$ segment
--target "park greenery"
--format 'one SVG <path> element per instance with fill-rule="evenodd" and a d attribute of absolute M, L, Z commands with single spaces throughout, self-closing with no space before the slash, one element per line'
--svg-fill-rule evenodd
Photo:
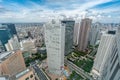
<path fill-rule="evenodd" d="M 31 54 L 31 56 L 25 58 L 25 62 L 26 66 L 29 66 L 31 62 L 34 62 L 36 60 L 41 60 L 39 61 L 46 59 L 47 57 L 47 55 L 46 54 L 34 53 L 36 54 Z"/>
<path fill-rule="evenodd" d="M 89 73 L 90 73 L 91 70 L 93 65 L 93 59 L 90 58 L 85 55 L 88 54 L 84 52 L 74 51 L 72 53 L 68 55 L 67 59 L 72 62 L 76 65 L 81 68 L 85 71 Z"/>

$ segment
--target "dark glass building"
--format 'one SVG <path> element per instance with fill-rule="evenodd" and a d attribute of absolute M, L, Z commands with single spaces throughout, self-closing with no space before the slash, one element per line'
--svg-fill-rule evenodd
<path fill-rule="evenodd" d="M 9 23 L 5 23 L 1 25 L 5 26 L 4 25 L 8 27 L 10 29 L 10 33 L 13 35 L 16 35 L 17 33 L 16 29 L 14 24 Z"/>
<path fill-rule="evenodd" d="M 60 21 L 64 24 L 65 24 L 65 55 L 68 55 L 73 49 L 72 50 L 73 44 L 73 37 L 74 27 L 75 21 L 73 20 L 64 20 Z"/>
<path fill-rule="evenodd" d="M 10 29 L 6 27 L 0 27 L 0 40 L 2 44 L 4 47 L 5 49 L 5 45 L 12 36 L 10 32 Z"/>
<path fill-rule="evenodd" d="M 33 39 L 33 37 L 30 31 L 26 32 L 28 33 L 28 37 L 32 39 Z"/>

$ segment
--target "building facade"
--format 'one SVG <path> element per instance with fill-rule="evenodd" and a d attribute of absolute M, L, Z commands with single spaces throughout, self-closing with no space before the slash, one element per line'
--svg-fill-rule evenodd
<path fill-rule="evenodd" d="M 72 50 L 73 46 L 73 39 L 74 27 L 75 21 L 73 20 L 62 20 L 61 23 L 64 24 L 65 24 L 65 55 L 68 55 L 73 49 Z"/>
<path fill-rule="evenodd" d="M 82 51 L 86 49 L 88 45 L 89 34 L 92 20 L 88 18 L 84 18 L 86 19 L 82 19 L 80 27 L 79 37 L 78 42 L 78 47 L 77 47 L 79 51 Z"/>
<path fill-rule="evenodd" d="M 34 53 L 36 53 L 37 50 L 35 44 L 35 40 L 33 39 L 28 39 L 20 41 L 21 50 L 24 51 L 28 51 Z"/>
<path fill-rule="evenodd" d="M 15 24 L 7 23 L 5 23 L 1 25 L 6 26 L 10 29 L 10 33 L 13 35 L 16 35 L 17 33 L 15 26 Z"/>
<path fill-rule="evenodd" d="M 0 62 L 1 74 L 0 75 L 10 75 L 10 76 L 22 71 L 25 69 L 26 69 L 26 68 L 23 56 L 22 57 L 22 52 L 20 51 L 14 51 L 10 52 L 5 52 L 0 54 Z"/>
<path fill-rule="evenodd" d="M 6 28 L 8 27 L 2 26 L 0 28 L 0 40 L 2 44 L 4 47 L 5 50 L 5 45 L 12 36 L 10 32 L 10 29 Z"/>
<path fill-rule="evenodd" d="M 100 34 L 100 23 L 96 23 L 92 25 L 91 28 L 90 43 L 90 45 L 94 46 L 99 38 L 98 38 Z"/>
<path fill-rule="evenodd" d="M 73 38 L 74 36 L 73 43 L 76 47 L 78 44 L 79 32 L 80 27 L 80 23 L 75 23 L 74 28 L 74 34 Z"/>
<path fill-rule="evenodd" d="M 20 44 L 16 35 L 14 35 L 9 41 L 8 39 L 8 43 L 5 44 L 5 46 L 7 50 L 7 51 L 18 50 L 20 49 Z"/>
<path fill-rule="evenodd" d="M 28 68 L 10 77 L 10 80 L 36 80 L 35 77 L 35 75 L 32 69 L 33 68 Z"/>
<path fill-rule="evenodd" d="M 5 51 L 4 46 L 3 47 L 1 40 L 0 42 L 0 53 Z"/>
<path fill-rule="evenodd" d="M 56 21 L 52 20 L 52 21 L 47 23 L 45 26 L 45 41 L 47 52 L 47 57 L 48 69 L 50 73 L 58 75 L 61 75 L 63 66 L 64 66 L 64 55 L 65 41 L 65 25 L 60 23 L 62 22 L 60 21 Z"/>
<path fill-rule="evenodd" d="M 120 40 L 118 40 L 119 35 L 116 35 L 116 31 L 108 31 L 108 32 L 107 34 L 103 34 L 101 38 L 100 45 L 99 45 L 97 54 L 95 60 L 94 65 L 92 71 L 93 76 L 95 80 L 119 80 L 120 78 L 120 74 L 119 76 L 120 72 L 120 51 L 119 53 L 120 47 L 118 47 L 120 44 Z"/>

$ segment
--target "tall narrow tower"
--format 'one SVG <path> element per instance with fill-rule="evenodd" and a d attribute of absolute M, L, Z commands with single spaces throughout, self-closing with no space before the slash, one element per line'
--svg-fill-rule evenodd
<path fill-rule="evenodd" d="M 70 19 L 66 20 L 62 20 L 61 23 L 64 24 L 65 24 L 65 55 L 68 55 L 71 51 L 72 53 L 73 41 L 73 37 L 74 27 L 75 21 Z"/>
<path fill-rule="evenodd" d="M 94 46 L 96 44 L 96 40 L 97 41 L 100 34 L 100 30 L 101 24 L 100 23 L 96 23 L 92 25 L 91 29 L 91 33 L 90 38 L 91 38 L 90 41 L 90 45 Z"/>
<path fill-rule="evenodd" d="M 88 18 L 84 18 L 86 19 L 82 19 L 80 29 L 78 43 L 78 49 L 79 51 L 84 50 L 87 48 L 88 43 L 89 33 L 91 25 L 92 20 Z"/>
<path fill-rule="evenodd" d="M 45 26 L 45 41 L 47 52 L 47 57 L 48 69 L 50 73 L 58 75 L 61 75 L 62 69 L 64 65 L 64 52 L 65 38 L 65 25 L 60 23 L 62 22 L 60 21 L 56 21 L 52 20 L 52 21 L 47 23 Z"/>

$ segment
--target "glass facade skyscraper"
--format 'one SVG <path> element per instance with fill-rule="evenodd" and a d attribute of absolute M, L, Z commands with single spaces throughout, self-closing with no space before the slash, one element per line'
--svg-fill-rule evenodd
<path fill-rule="evenodd" d="M 16 35 L 17 33 L 16 29 L 14 24 L 6 23 L 5 25 L 5 23 L 1 25 L 8 27 L 10 29 L 10 33 L 13 35 Z"/>
<path fill-rule="evenodd" d="M 0 27 L 0 40 L 3 46 L 5 46 L 5 45 L 12 36 L 10 32 L 10 29 L 6 27 Z"/>
<path fill-rule="evenodd" d="M 75 21 L 73 20 L 62 20 L 61 23 L 65 24 L 65 55 L 69 54 L 73 49 L 72 50 L 73 44 L 73 37 L 74 27 Z"/>

